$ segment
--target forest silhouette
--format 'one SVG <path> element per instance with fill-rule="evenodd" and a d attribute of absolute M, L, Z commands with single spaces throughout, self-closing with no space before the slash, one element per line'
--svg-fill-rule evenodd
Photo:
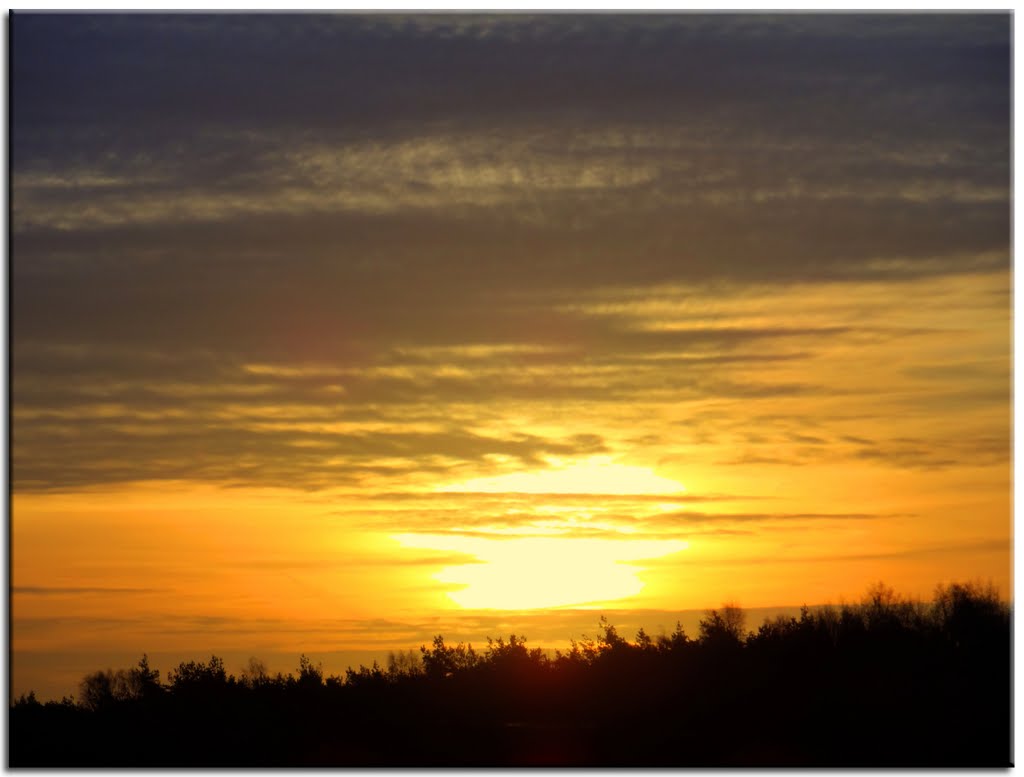
<path fill-rule="evenodd" d="M 747 632 L 743 611 L 734 605 L 708 611 L 692 637 L 677 624 L 674 632 L 652 636 L 641 630 L 630 641 L 602 618 L 597 636 L 572 641 L 569 650 L 550 654 L 517 635 L 489 640 L 480 650 L 438 637 L 418 651 L 392 652 L 387 662 L 328 676 L 303 655 L 296 674 L 270 674 L 256 658 L 235 678 L 218 658 L 180 663 L 163 681 L 144 656 L 133 669 L 97 671 L 83 678 L 78 697 L 40 704 L 31 693 L 14 701 L 10 710 L 9 765 L 14 766 L 926 766 L 1012 766 L 1011 610 L 990 585 L 956 583 L 938 587 L 931 603 L 913 601 L 878 583 L 859 603 L 802 609 L 799 617 L 776 617 Z"/>

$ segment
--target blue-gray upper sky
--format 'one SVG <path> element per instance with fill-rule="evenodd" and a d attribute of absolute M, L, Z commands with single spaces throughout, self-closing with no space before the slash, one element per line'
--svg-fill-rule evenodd
<path fill-rule="evenodd" d="M 850 314 L 804 326 L 720 313 L 717 327 L 679 325 L 640 326 L 628 300 L 667 289 L 691 299 L 731 300 L 803 283 L 911 282 L 1010 267 L 1010 18 L 1009 14 L 649 15 L 87 15 L 15 13 L 11 21 L 12 277 L 15 489 L 62 488 L 155 476 L 318 486 L 388 469 L 379 460 L 406 458 L 410 470 L 487 464 L 491 455 L 535 465 L 545 456 L 620 451 L 599 429 L 556 435 L 496 430 L 465 408 L 504 402 L 637 403 L 667 380 L 641 369 L 653 359 L 676 359 L 670 383 L 682 398 L 748 399 L 815 393 L 806 381 L 763 384 L 752 378 L 758 365 L 798 362 L 823 344 L 911 333 Z M 278 403 L 292 403 L 294 424 L 325 414 L 368 425 L 305 447 L 296 428 L 258 427 L 231 420 Z"/>

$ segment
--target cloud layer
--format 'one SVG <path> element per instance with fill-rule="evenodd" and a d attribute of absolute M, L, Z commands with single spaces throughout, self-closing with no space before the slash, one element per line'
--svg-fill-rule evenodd
<path fill-rule="evenodd" d="M 454 529 L 430 501 L 433 488 L 602 456 L 698 483 L 694 494 L 771 493 L 767 473 L 877 472 L 880 478 L 1001 473 L 1009 462 L 1010 27 L 1008 14 L 266 15 L 16 14 L 12 22 L 12 319 L 13 481 L 16 492 L 62 492 L 155 480 L 415 496 L 416 506 L 369 522 L 399 530 Z M 670 535 L 679 527 L 787 520 L 906 514 L 903 503 L 838 509 L 820 496 L 800 504 L 785 505 L 653 515 L 629 502 L 608 525 L 562 525 L 571 534 L 642 531 Z M 453 526 L 463 531 L 533 531 L 535 516 L 510 518 L 501 508 Z"/>

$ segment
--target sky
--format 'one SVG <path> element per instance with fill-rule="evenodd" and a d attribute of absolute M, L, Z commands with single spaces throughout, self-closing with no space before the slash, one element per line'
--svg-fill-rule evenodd
<path fill-rule="evenodd" d="M 129 665 L 146 651 L 159 669 L 216 652 L 236 674 L 250 654 L 285 672 L 305 653 L 335 672 L 391 649 L 415 648 L 439 634 L 476 643 L 514 631 L 550 648 L 595 631 L 601 613 L 625 629 L 695 628 L 701 610 L 731 601 L 749 609 L 748 627 L 773 608 L 856 600 L 876 581 L 926 601 L 939 582 L 983 580 L 1012 595 L 1011 345 L 1011 18 L 1009 14 L 233 14 L 14 14 L 10 24 L 10 260 L 12 691 L 59 698 L 90 670 Z"/>

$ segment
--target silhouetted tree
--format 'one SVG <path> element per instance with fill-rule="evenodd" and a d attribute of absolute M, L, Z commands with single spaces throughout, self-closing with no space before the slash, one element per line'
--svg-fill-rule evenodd
<path fill-rule="evenodd" d="M 86 676 L 80 684 L 80 703 L 85 707 L 94 711 L 112 708 L 116 703 L 130 700 L 134 697 L 130 691 L 132 685 L 127 671 L 107 669 L 95 672 Z"/>
<path fill-rule="evenodd" d="M 240 680 L 242 684 L 249 688 L 257 688 L 262 687 L 268 684 L 270 680 L 265 663 L 255 657 L 251 657 L 241 673 Z"/>
<path fill-rule="evenodd" d="M 956 647 L 971 645 L 1002 631 L 1009 621 L 1009 609 L 1000 599 L 994 586 L 977 583 L 953 583 L 949 585 L 940 585 L 935 589 L 933 608 L 938 627 L 946 634 L 948 640 Z"/>
<path fill-rule="evenodd" d="M 643 652 L 652 652 L 656 650 L 656 648 L 653 640 L 641 626 L 636 635 L 635 640 L 636 647 Z"/>
<path fill-rule="evenodd" d="M 690 645 L 690 641 L 681 624 L 677 622 L 676 626 L 672 633 L 668 635 L 662 634 L 657 637 L 656 643 L 659 651 L 663 653 L 680 653 Z"/>
<path fill-rule="evenodd" d="M 699 624 L 699 635 L 698 639 L 701 644 L 711 646 L 738 645 L 745 639 L 745 614 L 741 608 L 733 604 L 726 604 L 719 610 L 709 610 Z"/>
<path fill-rule="evenodd" d="M 11 765 L 203 765 L 520 766 L 524 765 L 725 766 L 1004 766 L 1009 763 L 1011 735 L 1010 610 L 991 586 L 955 583 L 938 587 L 934 602 L 926 607 L 877 584 L 856 604 L 802 609 L 799 616 L 766 619 L 753 635 L 746 632 L 743 611 L 731 604 L 705 614 L 694 642 L 677 622 L 675 632 L 652 639 L 642 628 L 631 643 L 604 617 L 595 636 L 571 641 L 572 649 L 551 660 L 519 634 L 489 639 L 482 655 L 466 644 L 448 645 L 440 635 L 416 653 L 391 653 L 386 669 L 375 663 L 325 678 L 322 666 L 301 655 L 297 674 L 268 676 L 265 666 L 253 658 L 237 683 L 215 655 L 207 662 L 182 661 L 163 687 L 145 655 L 133 669 L 91 673 L 82 682 L 80 699 L 40 704 L 31 691 L 10 704 Z M 164 732 L 174 747 L 152 748 L 153 731 Z"/>
<path fill-rule="evenodd" d="M 477 666 L 479 659 L 471 645 L 465 645 L 461 642 L 454 646 L 449 646 L 444 643 L 443 636 L 439 635 L 434 638 L 432 648 L 421 646 L 422 661 L 425 674 L 430 677 L 437 678 L 451 677 L 457 672 L 464 671 Z"/>
<path fill-rule="evenodd" d="M 37 707 L 42 706 L 39 701 L 38 701 L 34 692 L 30 690 L 27 695 L 23 693 L 16 699 L 13 705 L 15 707 Z"/>
<path fill-rule="evenodd" d="M 128 672 L 127 679 L 127 690 L 129 697 L 138 700 L 149 700 L 162 694 L 164 690 L 160 683 L 160 671 L 150 667 L 147 654 L 143 654 L 137 665 Z"/>
<path fill-rule="evenodd" d="M 395 680 L 406 677 L 411 677 L 423 674 L 424 670 L 421 656 L 411 649 L 407 651 L 389 651 L 387 662 L 386 674 L 390 679 Z"/>
<path fill-rule="evenodd" d="M 180 663 L 177 669 L 169 671 L 168 678 L 172 691 L 179 693 L 185 691 L 204 690 L 208 691 L 222 687 L 228 683 L 228 677 L 222 659 L 214 655 L 208 663 L 192 661 Z"/>
<path fill-rule="evenodd" d="M 382 685 L 387 682 L 393 681 L 391 677 L 382 669 L 377 661 L 374 661 L 370 667 L 360 666 L 357 670 L 350 667 L 346 670 L 345 684 L 353 686 Z"/>
<path fill-rule="evenodd" d="M 299 674 L 296 682 L 299 687 L 305 689 L 318 688 L 323 685 L 324 677 L 322 663 L 314 665 L 310 659 L 304 654 L 300 656 Z"/>

